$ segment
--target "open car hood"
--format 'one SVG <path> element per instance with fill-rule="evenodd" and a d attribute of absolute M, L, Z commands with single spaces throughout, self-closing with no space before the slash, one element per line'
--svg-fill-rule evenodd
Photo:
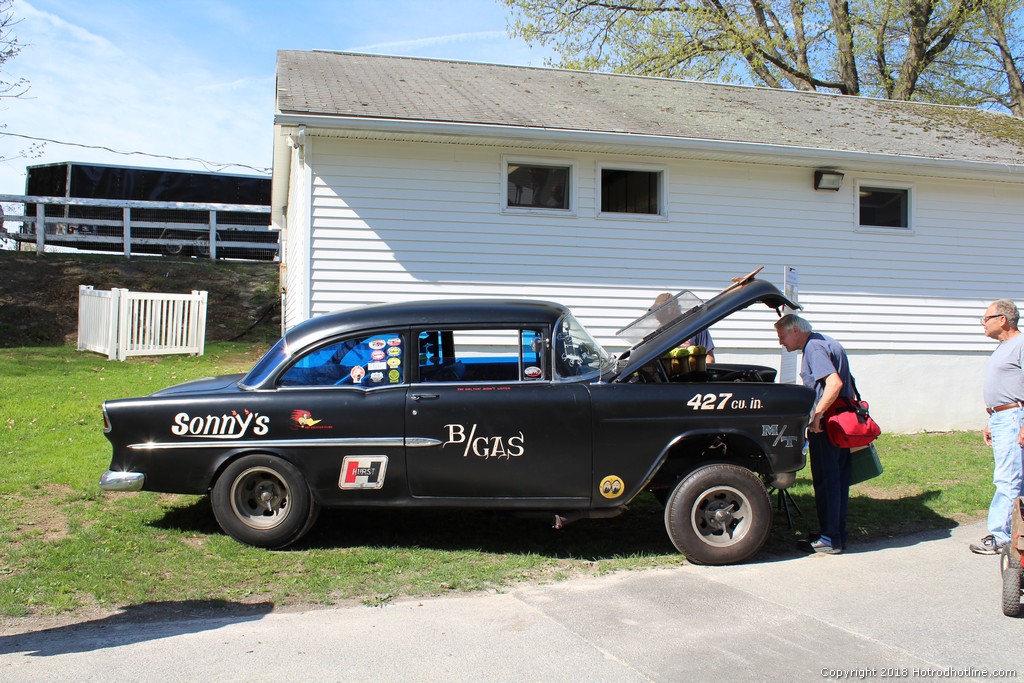
<path fill-rule="evenodd" d="M 689 338 L 731 314 L 757 303 L 761 303 L 780 312 L 783 307 L 801 309 L 799 305 L 791 301 L 771 283 L 747 276 L 704 303 L 687 292 L 677 295 L 676 299 L 684 304 L 681 315 L 663 325 L 659 324 L 654 312 L 649 312 L 618 332 L 623 336 L 642 337 L 629 349 L 618 357 L 614 381 L 620 378 L 626 378 L 643 366 L 663 356 Z"/>

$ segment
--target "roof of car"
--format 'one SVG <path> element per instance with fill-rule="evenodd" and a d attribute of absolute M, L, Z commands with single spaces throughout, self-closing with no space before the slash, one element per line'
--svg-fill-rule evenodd
<path fill-rule="evenodd" d="M 289 347 L 298 348 L 320 339 L 362 329 L 392 326 L 396 328 L 431 325 L 497 325 L 550 324 L 569 310 L 566 306 L 553 302 L 540 300 L 502 299 L 446 299 L 374 304 L 345 309 L 315 317 L 300 324 L 288 331 L 285 335 Z"/>

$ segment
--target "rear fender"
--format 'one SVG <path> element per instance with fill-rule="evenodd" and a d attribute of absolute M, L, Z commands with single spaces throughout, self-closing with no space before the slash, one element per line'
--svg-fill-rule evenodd
<path fill-rule="evenodd" d="M 213 469 L 207 485 L 207 491 L 212 490 L 218 480 L 228 466 L 240 458 L 252 455 L 259 455 L 276 458 L 286 461 L 297 469 L 306 481 L 310 493 L 317 505 L 321 503 L 315 491 L 309 484 L 308 473 L 293 459 L 288 457 L 280 452 L 264 448 L 256 448 L 254 449 L 241 449 L 231 452 L 220 458 Z"/>

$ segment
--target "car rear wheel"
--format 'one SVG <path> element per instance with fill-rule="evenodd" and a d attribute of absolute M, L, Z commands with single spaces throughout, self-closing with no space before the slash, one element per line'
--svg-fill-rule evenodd
<path fill-rule="evenodd" d="M 281 548 L 296 541 L 307 532 L 315 520 L 319 510 L 302 475 L 291 463 L 276 457 L 264 455 L 249 455 L 232 462 L 217 480 L 211 493 L 211 501 L 215 517 L 224 531 L 240 542 L 255 546 L 269 548 Z"/>
<path fill-rule="evenodd" d="M 684 477 L 669 496 L 665 511 L 666 529 L 675 547 L 691 561 L 698 564 L 719 565 L 742 562 L 756 554 L 766 542 L 772 523 L 771 501 L 764 485 L 754 473 L 744 468 L 728 464 L 704 465 Z"/>

